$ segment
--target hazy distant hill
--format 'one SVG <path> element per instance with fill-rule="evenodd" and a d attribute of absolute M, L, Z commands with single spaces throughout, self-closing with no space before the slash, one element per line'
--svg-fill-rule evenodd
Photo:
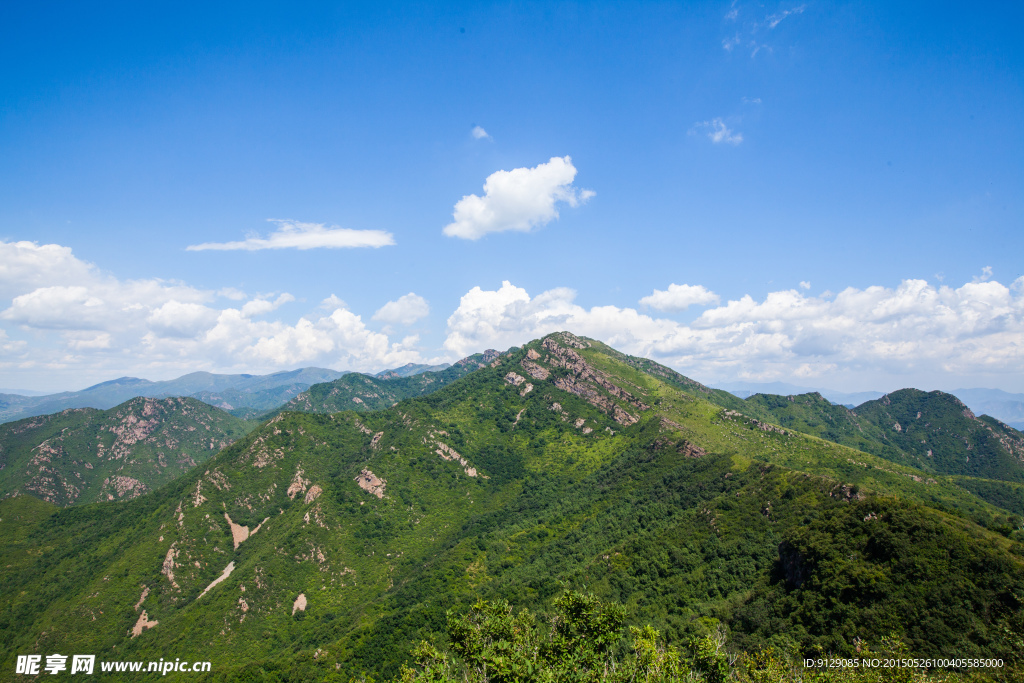
<path fill-rule="evenodd" d="M 741 398 L 745 399 L 755 394 L 778 395 L 795 395 L 813 393 L 818 393 L 831 402 L 837 404 L 849 406 L 858 405 L 866 401 L 879 398 L 885 393 L 878 391 L 842 392 L 825 388 L 813 388 L 782 382 L 759 383 L 753 382 L 726 382 L 724 383 L 716 383 L 716 387 L 728 391 Z"/>
<path fill-rule="evenodd" d="M 418 371 L 402 376 L 394 371 L 387 371 L 377 376 L 352 373 L 331 382 L 314 385 L 282 406 L 275 412 L 292 411 L 327 413 L 349 410 L 363 411 L 387 408 L 402 400 L 431 393 L 477 369 L 484 367 L 498 358 L 501 354 L 493 349 L 467 357 L 440 371 Z"/>
<path fill-rule="evenodd" d="M 27 396 L 0 394 L 0 423 L 32 416 L 50 414 L 73 408 L 85 408 L 108 409 L 135 397 L 161 398 L 175 396 L 193 396 L 227 410 L 247 417 L 270 409 L 285 402 L 311 385 L 335 379 L 347 373 L 327 369 L 311 367 L 265 375 L 236 374 L 232 375 L 197 372 L 188 374 L 173 380 L 159 381 L 125 377 L 97 384 L 80 391 L 37 396 Z"/>
<path fill-rule="evenodd" d="M 391 379 L 395 378 L 406 377 L 425 372 L 438 372 L 451 367 L 451 364 L 446 363 L 438 365 L 434 365 L 414 364 L 410 363 L 400 367 L 382 371 L 374 375 L 374 377 L 385 379 Z"/>
<path fill-rule="evenodd" d="M 737 382 L 716 383 L 717 387 L 744 399 L 759 393 L 769 395 L 796 395 L 818 393 L 830 402 L 852 408 L 865 402 L 881 398 L 885 392 L 869 391 L 848 393 L 827 389 L 805 387 L 782 382 L 762 383 Z M 962 401 L 977 415 L 987 414 L 1019 430 L 1024 429 L 1024 394 L 1015 394 L 996 389 L 958 389 L 948 392 Z"/>
<path fill-rule="evenodd" d="M 963 401 L 977 414 L 988 414 L 1002 421 L 1019 430 L 1024 430 L 1024 394 L 1016 394 L 994 389 L 958 389 L 951 392 Z"/>
<path fill-rule="evenodd" d="M 191 396 L 244 419 L 252 419 L 285 404 L 314 385 L 335 380 L 350 372 L 310 367 L 291 371 L 284 371 L 266 375 L 239 374 L 231 375 L 197 372 L 188 374 L 173 380 L 159 381 L 125 377 L 97 384 L 80 391 L 41 395 L 0 394 L 0 423 L 77 408 L 108 409 L 136 396 L 159 398 L 178 396 Z M 452 366 L 447 364 L 437 365 L 408 364 L 399 368 L 382 371 L 373 377 L 383 379 L 394 379 L 411 377 L 426 372 L 440 372 Z"/>
<path fill-rule="evenodd" d="M 18 654 L 113 651 L 120 660 L 154 660 L 197 653 L 214 662 L 214 680 L 392 680 L 418 641 L 442 642 L 447 610 L 463 611 L 479 599 L 501 598 L 545 612 L 566 584 L 626 604 L 630 624 L 653 624 L 674 647 L 721 629 L 730 653 L 772 646 L 794 656 L 847 655 L 898 636 L 913 656 L 1006 657 L 1021 636 L 1024 554 L 1021 516 L 981 499 L 960 483 L 966 478 L 929 472 L 846 447 L 716 403 L 745 404 L 649 361 L 626 356 L 598 342 L 558 332 L 509 353 L 464 363 L 465 374 L 431 393 L 377 411 L 284 412 L 170 484 L 134 500 L 58 511 L 25 495 L 0 502 L 0 633 L 0 667 L 11 671 Z M 931 395 L 909 394 L 871 408 L 870 425 L 901 422 L 897 436 L 959 446 L 960 426 L 945 412 L 928 413 Z"/>
<path fill-rule="evenodd" d="M 249 432 L 255 426 L 192 398 L 152 399 L 137 397 L 109 410 L 88 408 L 70 409 L 54 414 L 32 417 L 0 426 L 0 497 L 27 492 L 59 506 L 136 497 L 176 478 Z"/>

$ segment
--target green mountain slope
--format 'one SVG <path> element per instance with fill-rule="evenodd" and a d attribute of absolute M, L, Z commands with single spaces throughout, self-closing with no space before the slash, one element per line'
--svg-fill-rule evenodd
<path fill-rule="evenodd" d="M 938 391 L 924 392 L 913 389 L 904 389 L 863 404 L 852 410 L 832 404 L 816 393 L 788 396 L 757 394 L 746 399 L 744 412 L 786 427 L 811 434 L 935 474 L 959 475 L 1012 482 L 1024 482 L 1024 434 L 988 416 L 977 417 L 955 396 Z"/>
<path fill-rule="evenodd" d="M 958 474 L 1007 481 L 1024 482 L 1024 435 L 998 421 L 978 419 L 957 397 L 937 391 L 925 392 L 914 389 L 903 389 L 857 407 L 856 415 L 883 429 L 886 440 L 916 459 L 921 467 L 948 474 Z"/>
<path fill-rule="evenodd" d="M 375 412 L 283 413 L 167 486 L 132 501 L 25 514 L 23 496 L 0 503 L 0 535 L 17 561 L 0 570 L 0 666 L 12 666 L 16 654 L 62 652 L 116 653 L 116 659 L 207 658 L 215 663 L 208 680 L 348 680 L 349 675 L 395 676 L 414 642 L 443 632 L 447 608 L 461 609 L 482 597 L 504 597 L 519 606 L 545 611 L 564 581 L 626 604 L 632 623 L 653 623 L 676 643 L 724 624 L 735 648 L 771 643 L 792 653 L 853 653 L 855 637 L 870 643 L 896 633 L 922 655 L 1004 656 L 1006 629 L 1014 637 L 1024 586 L 1020 520 L 983 501 L 956 482 L 744 415 L 696 397 L 599 344 L 560 332 L 492 360 L 439 390 Z"/>
<path fill-rule="evenodd" d="M 75 409 L 0 425 L 0 497 L 24 492 L 60 506 L 137 497 L 175 479 L 247 433 L 255 426 L 194 399 L 186 398 L 156 399 L 135 398 L 109 410 Z"/>

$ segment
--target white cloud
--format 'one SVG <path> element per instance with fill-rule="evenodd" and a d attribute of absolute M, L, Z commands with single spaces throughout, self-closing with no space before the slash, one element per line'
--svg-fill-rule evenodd
<path fill-rule="evenodd" d="M 409 325 L 429 314 L 429 303 L 422 297 L 411 292 L 394 301 L 390 301 L 385 304 L 373 314 L 373 319 L 392 324 Z"/>
<path fill-rule="evenodd" d="M 251 251 L 255 250 L 292 248 L 302 250 L 321 248 L 348 248 L 371 247 L 375 248 L 396 244 L 392 234 L 381 230 L 358 230 L 335 227 L 327 227 L 323 224 L 273 219 L 269 222 L 277 223 L 278 228 L 265 238 L 256 235 L 250 236 L 243 241 L 220 243 L 205 243 L 187 246 L 188 251 L 219 250 L 240 250 Z"/>
<path fill-rule="evenodd" d="M 96 269 L 90 264 L 85 263 L 74 257 L 70 248 L 55 244 L 40 245 L 29 241 L 10 242 L 0 241 L 0 300 L 5 300 L 18 294 L 26 293 L 41 287 L 59 285 L 71 285 L 97 276 Z"/>
<path fill-rule="evenodd" d="M 978 283 L 979 282 L 985 282 L 991 279 L 993 272 L 992 266 L 986 266 L 982 268 L 982 275 L 972 277 L 972 282 Z"/>
<path fill-rule="evenodd" d="M 74 257 L 70 249 L 56 245 L 0 242 L 0 252 L 11 257 L 0 264 L 0 291 L 9 292 L 6 308 L 0 299 L 0 367 L 28 378 L 39 378 L 39 368 L 74 370 L 74 382 L 84 384 L 126 374 L 162 378 L 196 370 L 268 372 L 306 363 L 343 369 L 371 370 L 423 360 L 418 349 L 418 336 L 409 336 L 396 343 L 385 334 L 374 332 L 334 294 L 321 304 L 327 311 L 304 317 L 293 323 L 263 319 L 295 298 L 289 293 L 238 301 L 239 290 L 204 291 L 182 283 L 157 280 L 119 280 Z"/>
<path fill-rule="evenodd" d="M 774 29 L 786 18 L 791 15 L 802 14 L 806 8 L 806 5 L 800 5 L 800 6 L 774 14 L 768 16 L 765 21 L 770 29 Z"/>
<path fill-rule="evenodd" d="M 492 136 L 488 134 L 486 130 L 482 126 L 477 125 L 471 130 L 471 134 L 474 139 L 484 139 L 493 140 Z"/>
<path fill-rule="evenodd" d="M 683 311 L 693 305 L 706 305 L 720 302 L 720 296 L 700 285 L 679 285 L 671 283 L 666 291 L 655 289 L 651 295 L 641 298 L 639 304 L 663 311 Z"/>
<path fill-rule="evenodd" d="M 508 231 L 527 232 L 538 226 L 542 226 L 559 216 L 557 205 L 561 201 L 574 207 L 594 196 L 594 192 L 573 187 L 577 169 L 573 166 L 570 156 L 553 158 L 533 168 L 516 168 L 511 171 L 497 171 L 487 178 L 484 185 L 484 196 L 472 195 L 465 196 L 454 206 L 454 221 L 443 229 L 444 235 L 475 240 L 489 233 Z"/>
<path fill-rule="evenodd" d="M 246 299 L 246 294 L 242 291 L 233 287 L 226 287 L 218 290 L 217 294 L 225 298 L 236 301 Z"/>
<path fill-rule="evenodd" d="M 708 139 L 716 144 L 725 143 L 731 144 L 735 146 L 741 143 L 743 139 L 742 133 L 737 133 L 728 128 L 722 118 L 716 117 L 710 121 L 706 121 L 695 124 L 691 132 L 704 131 Z"/>
<path fill-rule="evenodd" d="M 218 311 L 201 304 L 193 303 L 188 303 L 172 300 L 153 310 L 149 315 L 147 320 L 150 330 L 161 336 L 190 338 L 210 328 L 217 321 Z"/>
<path fill-rule="evenodd" d="M 333 294 L 321 301 L 320 307 L 332 311 L 338 308 L 348 308 L 347 303 L 332 293 Z"/>
<path fill-rule="evenodd" d="M 850 386 L 874 380 L 884 389 L 902 385 L 931 387 L 943 377 L 991 377 L 996 382 L 1021 375 L 1024 357 L 1024 279 L 1019 291 L 996 282 L 968 283 L 959 288 L 933 287 L 921 280 L 906 280 L 897 287 L 848 288 L 832 298 L 810 296 L 794 290 L 771 292 L 760 302 L 747 295 L 706 311 L 689 325 L 643 315 L 630 308 L 599 306 L 588 310 L 573 303 L 574 292 L 564 289 L 552 290 L 531 298 L 526 291 L 506 282 L 495 292 L 472 288 L 449 319 L 445 349 L 458 356 L 488 347 L 505 348 L 562 328 L 601 340 L 628 353 L 658 359 L 702 381 L 742 378 L 765 380 L 828 375 L 836 382 Z"/>
<path fill-rule="evenodd" d="M 273 301 L 261 298 L 257 298 L 247 302 L 242 306 L 241 313 L 242 317 L 252 317 L 266 314 L 275 310 L 284 304 L 294 301 L 295 297 L 288 293 L 283 293 Z"/>
<path fill-rule="evenodd" d="M 811 283 L 808 281 L 800 281 L 799 284 L 800 287 L 805 290 L 809 290 L 811 287 Z"/>
<path fill-rule="evenodd" d="M 722 42 L 722 47 L 727 51 L 731 52 L 733 48 L 740 44 L 740 38 L 738 34 L 731 38 L 724 38 Z"/>

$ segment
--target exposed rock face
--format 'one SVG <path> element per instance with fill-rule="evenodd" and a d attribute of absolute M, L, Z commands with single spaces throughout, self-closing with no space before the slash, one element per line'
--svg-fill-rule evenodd
<path fill-rule="evenodd" d="M 308 505 L 314 501 L 322 494 L 323 490 L 319 485 L 315 485 L 310 488 L 305 497 L 304 502 Z"/>
<path fill-rule="evenodd" d="M 506 382 L 516 387 L 523 386 L 522 390 L 519 393 L 520 397 L 525 397 L 534 388 L 533 385 L 526 381 L 526 378 L 514 372 L 509 372 L 504 378 Z"/>
<path fill-rule="evenodd" d="M 235 567 L 234 561 L 231 561 L 223 571 L 221 575 L 208 585 L 197 598 L 197 600 L 203 596 L 217 585 L 227 579 L 233 571 Z"/>
<path fill-rule="evenodd" d="M 137 612 L 141 606 L 149 593 L 149 588 L 143 585 L 143 590 L 138 601 L 134 608 Z"/>
<path fill-rule="evenodd" d="M 463 467 L 465 472 L 468 476 L 477 477 L 477 470 L 469 465 L 465 458 L 452 448 L 446 444 L 439 442 L 437 444 L 438 448 L 435 452 L 444 459 L 449 461 L 454 460 L 459 462 Z"/>
<path fill-rule="evenodd" d="M 163 573 L 174 588 L 179 588 L 179 587 L 175 580 L 174 570 L 176 566 L 175 562 L 178 552 L 176 547 L 177 543 L 175 542 L 170 547 L 166 555 L 162 566 L 161 573 Z"/>
<path fill-rule="evenodd" d="M 231 533 L 235 550 L 249 537 L 249 530 L 248 526 L 239 525 L 232 521 L 227 512 L 225 512 L 224 516 L 229 525 Z"/>
<path fill-rule="evenodd" d="M 307 604 L 307 597 L 303 594 L 299 594 L 293 604 L 293 608 L 292 612 L 293 616 L 297 611 L 305 611 Z"/>
<path fill-rule="evenodd" d="M 155 627 L 160 622 L 156 621 L 148 621 L 147 611 L 143 610 L 134 626 L 129 633 L 133 639 L 141 634 L 143 630 Z"/>
<path fill-rule="evenodd" d="M 294 477 L 286 492 L 290 499 L 294 499 L 296 495 L 303 494 L 305 493 L 310 483 L 310 481 L 302 476 L 304 471 L 300 468 L 298 468 Z"/>
<path fill-rule="evenodd" d="M 535 379 L 540 380 L 545 380 L 550 376 L 550 372 L 546 369 L 531 361 L 524 359 L 521 363 L 522 367 Z"/>
<path fill-rule="evenodd" d="M 539 360 L 555 367 L 563 368 L 569 371 L 571 375 L 555 378 L 554 385 L 564 391 L 575 394 L 608 415 L 624 426 L 629 426 L 639 421 L 639 417 L 627 411 L 606 394 L 642 411 L 651 408 L 628 391 L 610 381 L 604 373 L 591 366 L 574 350 L 561 345 L 556 338 L 566 341 L 576 348 L 585 348 L 589 345 L 584 341 L 567 333 L 550 336 L 543 341 L 542 346 L 550 354 L 544 357 L 532 348 L 527 353 L 527 358 L 521 362 L 522 367 L 536 379 L 547 379 L 551 372 L 534 361 Z"/>
<path fill-rule="evenodd" d="M 380 479 L 371 471 L 364 468 L 355 479 L 358 486 L 367 492 L 381 499 L 383 498 L 386 485 L 386 480 Z"/>
<path fill-rule="evenodd" d="M 517 387 L 521 385 L 526 382 L 526 379 L 520 375 L 514 372 L 509 372 L 504 378 L 506 382 Z"/>

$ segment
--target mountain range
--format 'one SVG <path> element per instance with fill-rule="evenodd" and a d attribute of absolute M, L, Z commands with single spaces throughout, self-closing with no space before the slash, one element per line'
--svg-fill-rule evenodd
<path fill-rule="evenodd" d="M 833 403 L 853 408 L 862 403 L 880 398 L 885 394 L 879 391 L 843 392 L 822 388 L 812 388 L 781 382 L 761 383 L 739 382 L 716 383 L 716 388 L 722 389 L 744 399 L 756 394 L 793 395 L 817 393 Z M 974 388 L 976 389 L 956 389 L 948 392 L 958 398 L 977 414 L 987 414 L 1019 430 L 1024 429 L 1024 394 L 1015 394 L 996 389 Z"/>
<path fill-rule="evenodd" d="M 1010 668 L 1021 664 L 1013 644 L 1024 635 L 1023 435 L 995 419 L 977 416 L 949 394 L 903 390 L 848 410 L 817 395 L 740 398 L 702 385 L 652 361 L 623 354 L 597 341 L 559 332 L 504 353 L 490 352 L 434 374 L 433 381 L 383 395 L 380 386 L 347 376 L 335 379 L 174 480 L 134 499 L 61 508 L 27 494 L 0 501 L 0 541 L 6 549 L 0 576 L 0 667 L 13 667 L 16 654 L 62 652 L 116 653 L 118 659 L 150 660 L 199 654 L 214 661 L 214 673 L 201 680 L 340 680 L 395 677 L 417 641 L 442 642 L 447 610 L 463 611 L 480 599 L 502 599 L 545 613 L 564 586 L 581 587 L 624 606 L 630 624 L 652 624 L 673 644 L 716 633 L 733 653 L 770 647 L 795 659 L 821 652 L 844 656 L 894 637 L 916 656 L 1002 657 Z"/>

